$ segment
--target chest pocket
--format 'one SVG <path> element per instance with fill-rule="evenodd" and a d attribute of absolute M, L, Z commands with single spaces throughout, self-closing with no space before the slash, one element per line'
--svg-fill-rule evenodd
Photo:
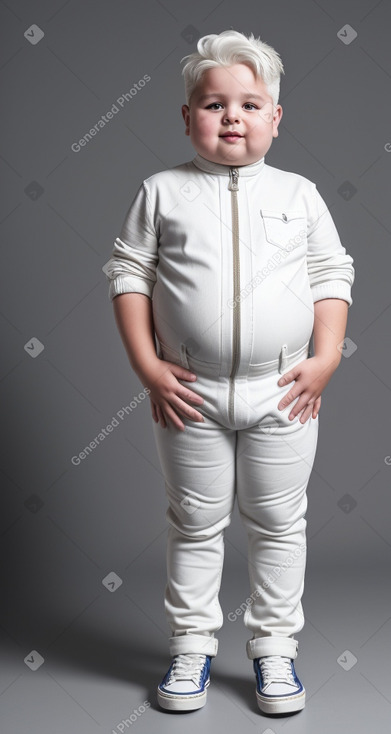
<path fill-rule="evenodd" d="M 307 221 L 305 212 L 300 210 L 285 210 L 287 211 L 262 209 L 260 211 L 263 222 L 266 239 L 271 244 L 283 249 L 291 250 L 305 244 L 307 240 Z"/>

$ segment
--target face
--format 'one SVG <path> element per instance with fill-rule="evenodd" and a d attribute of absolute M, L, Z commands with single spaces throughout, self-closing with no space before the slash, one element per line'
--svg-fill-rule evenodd
<path fill-rule="evenodd" d="M 282 116 L 282 105 L 275 106 L 271 96 L 267 93 L 266 86 L 262 79 L 258 78 L 247 64 L 240 63 L 227 67 L 217 67 L 204 72 L 190 99 L 190 105 L 182 105 L 182 113 L 186 127 L 185 134 L 189 135 L 195 151 L 208 160 L 225 165 L 248 165 L 262 158 L 270 148 L 273 137 L 278 137 L 278 126 Z M 228 132 L 233 132 L 235 136 L 227 136 Z"/>

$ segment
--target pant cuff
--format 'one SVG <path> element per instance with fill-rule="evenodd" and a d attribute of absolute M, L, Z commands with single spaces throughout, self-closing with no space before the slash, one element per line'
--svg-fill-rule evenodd
<path fill-rule="evenodd" d="M 293 638 L 287 638 L 272 636 L 265 636 L 248 640 L 246 647 L 247 655 L 249 659 L 254 659 L 265 656 L 272 655 L 279 655 L 286 656 L 292 659 L 297 658 L 298 641 Z"/>
<path fill-rule="evenodd" d="M 169 652 L 171 657 L 183 653 L 198 653 L 214 657 L 217 653 L 218 647 L 218 640 L 212 636 L 207 635 L 187 634 L 174 636 L 169 638 Z"/>

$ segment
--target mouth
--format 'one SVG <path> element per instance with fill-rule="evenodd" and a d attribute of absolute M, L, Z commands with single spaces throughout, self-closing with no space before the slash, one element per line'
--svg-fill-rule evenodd
<path fill-rule="evenodd" d="M 229 132 L 219 136 L 227 142 L 231 143 L 235 143 L 244 137 L 238 133 L 234 132 Z"/>

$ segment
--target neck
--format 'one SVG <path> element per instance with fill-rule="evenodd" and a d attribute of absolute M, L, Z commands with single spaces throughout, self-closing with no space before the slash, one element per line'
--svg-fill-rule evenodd
<path fill-rule="evenodd" d="M 250 176 L 258 174 L 263 168 L 265 164 L 265 157 L 263 157 L 253 163 L 242 165 L 235 163 L 228 163 L 226 164 L 218 163 L 209 160 L 197 153 L 192 162 L 196 167 L 208 173 L 229 176 L 229 172 L 231 168 L 238 168 L 240 176 Z"/>

